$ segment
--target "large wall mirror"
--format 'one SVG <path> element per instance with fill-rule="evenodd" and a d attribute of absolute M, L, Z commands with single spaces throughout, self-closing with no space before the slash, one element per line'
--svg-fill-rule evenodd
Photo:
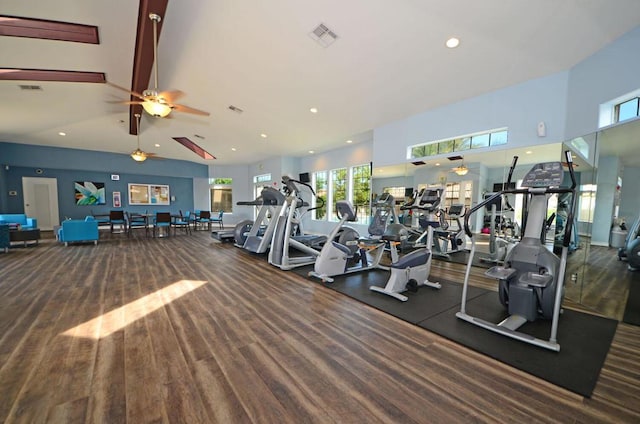
<path fill-rule="evenodd" d="M 518 163 L 511 181 L 518 184 L 534 163 L 563 160 L 564 150 L 572 150 L 579 192 L 576 201 L 575 232 L 568 261 L 565 298 L 590 310 L 618 319 L 622 317 L 631 276 L 624 263 L 617 263 L 617 248 L 611 245 L 612 225 L 624 219 L 628 227 L 640 216 L 640 189 L 636 182 L 640 179 L 640 150 L 636 146 L 640 137 L 640 119 L 568 141 L 521 148 L 479 153 L 465 152 L 461 160 L 450 161 L 444 156 L 416 165 L 409 163 L 373 168 L 372 190 L 374 195 L 389 191 L 394 195 L 399 214 L 400 205 L 407 200 L 406 195 L 425 186 L 441 186 L 446 188 L 445 208 L 454 204 L 475 205 L 507 179 L 508 170 L 514 156 L 518 156 Z M 483 230 L 495 217 L 489 209 L 476 212 L 470 221 L 477 239 L 476 267 L 492 267 L 493 250 L 498 244 Z M 547 246 L 559 248 L 559 235 L 563 228 L 570 199 L 553 196 L 549 201 L 549 225 L 546 234 Z M 509 199 L 510 210 L 505 207 L 495 213 L 503 215 L 502 220 L 510 221 L 517 226 L 521 223 L 522 203 L 518 198 Z M 611 275 L 595 272 L 598 267 L 611 267 L 612 264 L 619 268 L 618 274 L 621 278 L 612 279 Z M 466 264 L 467 257 L 463 252 L 437 258 Z M 461 176 L 455 170 L 463 165 L 469 170 Z M 503 231 L 500 238 L 507 238 L 512 235 Z M 415 219 L 404 224 L 417 225 Z"/>

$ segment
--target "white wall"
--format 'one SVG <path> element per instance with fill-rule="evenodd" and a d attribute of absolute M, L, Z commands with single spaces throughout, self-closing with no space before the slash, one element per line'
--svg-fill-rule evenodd
<path fill-rule="evenodd" d="M 556 74 L 536 79 L 412 116 L 375 129 L 373 143 L 373 163 L 378 166 L 406 163 L 407 148 L 412 145 L 505 127 L 509 128 L 509 143 L 501 148 L 508 148 L 563 141 L 565 133 L 566 99 L 569 72 L 561 72 Z M 537 124 L 542 121 L 546 123 L 547 135 L 542 139 L 537 136 Z"/>
<path fill-rule="evenodd" d="M 595 245 L 604 246 L 608 246 L 609 242 L 609 236 L 613 220 L 614 204 L 616 192 L 617 179 L 620 174 L 620 160 L 616 157 L 607 156 L 599 158 L 599 167 L 597 173 L 597 182 L 596 205 L 593 217 L 591 244 Z"/>
<path fill-rule="evenodd" d="M 567 139 L 595 132 L 598 128 L 600 105 L 611 100 L 640 88 L 640 27 L 637 27 L 578 64 L 569 71 L 569 81 L 567 97 L 566 134 Z"/>
<path fill-rule="evenodd" d="M 193 185 L 194 207 L 195 210 L 203 210 L 207 211 L 211 209 L 210 192 L 208 178 L 193 178 Z"/>

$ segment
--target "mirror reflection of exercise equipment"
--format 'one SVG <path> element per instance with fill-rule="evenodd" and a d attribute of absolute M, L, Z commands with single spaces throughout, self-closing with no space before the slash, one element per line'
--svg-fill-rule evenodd
<path fill-rule="evenodd" d="M 567 258 L 573 220 L 575 201 L 571 202 L 565 227 L 561 256 L 559 257 L 546 248 L 540 239 L 540 235 L 545 226 L 549 197 L 553 194 L 572 194 L 571 198 L 575 200 L 576 184 L 571 155 L 567 150 L 566 159 L 572 182 L 571 188 L 561 188 L 563 177 L 562 162 L 551 162 L 535 164 L 525 176 L 520 189 L 509 189 L 498 192 L 471 209 L 465 219 L 465 231 L 472 241 L 472 245 L 464 281 L 461 308 L 455 316 L 470 323 L 503 335 L 550 350 L 559 351 L 560 346 L 557 340 L 557 333 L 562 301 Z M 469 216 L 505 194 L 522 194 L 527 196 L 527 212 L 523 227 L 524 236 L 505 258 L 504 265 L 494 266 L 484 274 L 499 281 L 499 301 L 507 308 L 509 316 L 498 324 L 467 314 L 467 296 L 470 271 L 475 250 L 475 240 L 469 226 Z M 540 339 L 518 331 L 523 324 L 540 318 L 552 320 L 549 340 Z M 517 155 L 513 160 L 509 174 L 509 183 L 517 161 Z"/>
<path fill-rule="evenodd" d="M 637 271 L 640 267 L 640 215 L 634 222 L 625 239 L 624 246 L 618 249 L 618 260 L 626 260 L 628 263 L 628 271 Z"/>

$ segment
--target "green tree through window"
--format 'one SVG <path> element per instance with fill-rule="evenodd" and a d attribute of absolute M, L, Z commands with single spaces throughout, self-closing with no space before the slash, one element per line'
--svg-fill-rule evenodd
<path fill-rule="evenodd" d="M 357 207 L 358 223 L 367 223 L 369 219 L 370 213 L 371 178 L 371 168 L 369 164 L 366 165 L 358 166 L 352 168 L 352 182 L 353 204 Z"/>
<path fill-rule="evenodd" d="M 320 220 L 325 220 L 327 212 L 327 188 L 328 190 L 327 171 L 319 171 L 314 174 L 314 179 L 315 183 L 314 189 L 316 193 L 316 206 L 322 204 L 324 205 L 318 208 L 313 211 L 315 219 Z"/>

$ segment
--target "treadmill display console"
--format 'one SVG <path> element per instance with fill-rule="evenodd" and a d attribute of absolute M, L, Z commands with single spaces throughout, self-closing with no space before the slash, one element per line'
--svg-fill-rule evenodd
<path fill-rule="evenodd" d="M 534 165 L 530 171 L 525 176 L 522 183 L 522 187 L 536 188 L 549 187 L 558 187 L 562 184 L 563 178 L 563 170 L 561 162 L 549 162 L 545 163 L 541 163 Z"/>

